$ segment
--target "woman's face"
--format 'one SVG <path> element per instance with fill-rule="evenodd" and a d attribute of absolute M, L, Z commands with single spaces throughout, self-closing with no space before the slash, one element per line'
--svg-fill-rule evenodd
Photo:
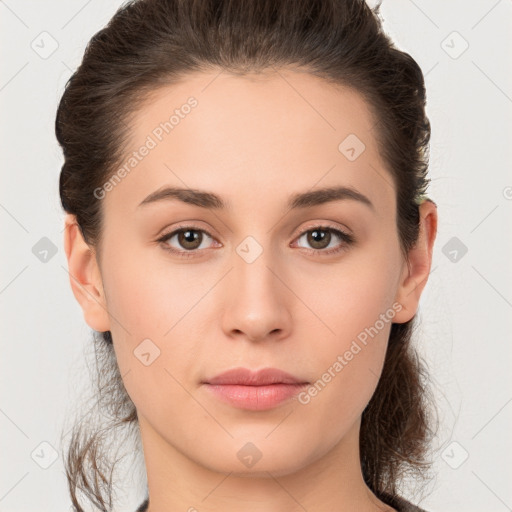
<path fill-rule="evenodd" d="M 375 144 L 375 122 L 362 98 L 351 89 L 334 87 L 312 75 L 282 70 L 277 74 L 240 77 L 217 73 L 192 75 L 181 83 L 160 89 L 133 120 L 133 134 L 119 179 L 98 191 L 105 219 L 99 266 L 105 310 L 88 323 L 97 330 L 110 330 L 124 384 L 137 409 L 146 456 L 153 459 L 183 456 L 207 468 L 225 472 L 287 474 L 334 452 L 356 447 L 359 421 L 380 377 L 392 322 L 406 322 L 415 314 L 416 298 L 398 244 L 394 185 Z M 241 367 L 253 370 L 272 368 L 287 372 L 306 385 L 300 388 L 282 384 L 264 389 L 220 387 L 218 394 L 206 382 L 222 372 Z M 151 201 L 146 198 L 167 187 L 182 190 Z M 343 188 L 353 191 L 352 196 L 340 191 L 320 194 L 319 190 Z M 231 392 L 232 402 L 221 399 Z M 275 399 L 281 391 L 289 398 Z"/>

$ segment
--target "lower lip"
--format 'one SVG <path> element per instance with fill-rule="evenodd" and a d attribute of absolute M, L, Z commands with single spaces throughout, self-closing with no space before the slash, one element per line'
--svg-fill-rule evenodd
<path fill-rule="evenodd" d="M 206 388 L 210 390 L 217 398 L 238 408 L 256 411 L 270 409 L 275 407 L 287 400 L 298 394 L 308 384 L 277 384 L 257 386 L 241 385 L 219 385 L 205 384 Z"/>

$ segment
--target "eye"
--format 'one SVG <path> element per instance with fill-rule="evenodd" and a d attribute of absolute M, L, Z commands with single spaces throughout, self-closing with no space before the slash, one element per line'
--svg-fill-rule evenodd
<path fill-rule="evenodd" d="M 355 241 L 353 236 L 339 229 L 328 226 L 315 226 L 317 227 L 306 229 L 308 230 L 302 232 L 297 239 L 299 240 L 305 237 L 306 243 L 310 245 L 313 249 L 308 249 L 307 247 L 299 246 L 317 255 L 329 255 L 338 253 L 344 250 Z M 333 239 L 335 243 L 337 238 L 342 243 L 332 245 Z"/>
<path fill-rule="evenodd" d="M 194 252 L 200 249 L 202 250 L 208 248 L 203 245 L 203 242 L 208 241 L 208 239 L 213 240 L 213 237 L 209 233 L 202 229 L 197 228 L 193 226 L 180 227 L 180 228 L 162 236 L 157 241 L 163 244 L 164 249 L 179 256 L 186 257 L 191 257 L 195 256 Z M 177 249 L 168 243 L 174 239 L 178 245 Z"/>

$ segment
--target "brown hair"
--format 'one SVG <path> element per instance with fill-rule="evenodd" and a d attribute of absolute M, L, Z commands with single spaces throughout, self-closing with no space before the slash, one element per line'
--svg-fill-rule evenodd
<path fill-rule="evenodd" d="M 187 73 L 217 69 L 240 75 L 283 67 L 295 66 L 330 82 L 352 87 L 366 100 L 376 120 L 375 137 L 396 189 L 397 229 L 404 258 L 416 242 L 419 231 L 419 211 L 415 199 L 426 192 L 430 124 L 425 112 L 426 97 L 423 74 L 411 55 L 397 49 L 381 27 L 380 4 L 372 9 L 362 0 L 131 0 L 122 5 L 107 25 L 93 36 L 88 44 L 81 64 L 68 81 L 57 111 L 55 129 L 64 157 L 60 178 L 60 197 L 64 211 L 74 214 L 86 242 L 100 253 L 103 220 L 100 200 L 95 198 L 94 190 L 104 184 L 121 163 L 129 136 L 131 118 L 157 88 L 186 79 Z M 361 463 L 364 480 L 376 496 L 395 495 L 403 477 L 412 471 L 421 479 L 429 466 L 426 457 L 433 432 L 430 424 L 432 400 L 423 366 L 411 342 L 414 318 L 406 323 L 392 325 L 383 372 L 374 394 L 363 413 L 360 434 Z M 136 410 L 124 387 L 113 349 L 111 334 L 107 331 L 94 337 L 97 363 L 97 404 L 107 425 L 94 430 L 91 421 L 81 421 L 74 426 L 65 465 L 72 502 L 78 511 L 82 511 L 77 494 L 79 490 L 102 511 L 112 508 L 112 473 L 115 464 L 103 455 L 109 432 L 121 426 L 136 427 Z"/>

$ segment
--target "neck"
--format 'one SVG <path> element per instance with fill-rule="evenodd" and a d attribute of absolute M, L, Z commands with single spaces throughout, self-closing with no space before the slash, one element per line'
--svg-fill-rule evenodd
<path fill-rule="evenodd" d="M 365 484 L 361 471 L 359 452 L 359 420 L 332 450 L 292 470 L 249 472 L 244 473 L 236 472 L 240 466 L 234 458 L 233 471 L 219 471 L 201 464 L 185 455 L 160 436 L 145 420 L 143 416 L 138 416 L 146 466 L 150 501 L 147 512 L 169 512 L 177 510 L 191 512 L 231 512 L 250 509 L 251 512 L 294 512 L 347 511 L 356 510 L 360 512 L 389 511 L 394 510 L 378 499 Z"/>

